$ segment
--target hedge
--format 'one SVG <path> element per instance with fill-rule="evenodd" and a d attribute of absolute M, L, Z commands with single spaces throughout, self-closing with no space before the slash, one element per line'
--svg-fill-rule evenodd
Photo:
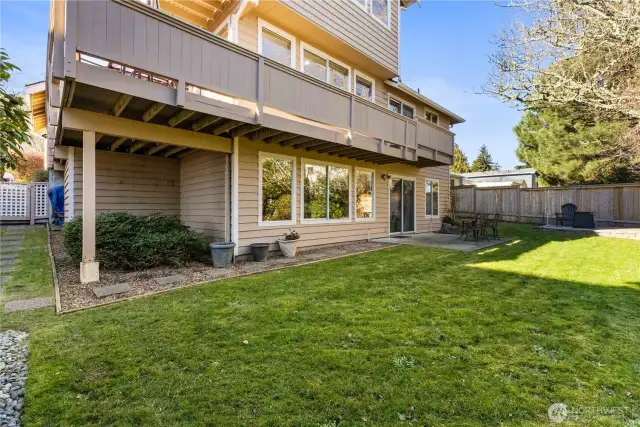
<path fill-rule="evenodd" d="M 206 244 L 202 235 L 183 225 L 177 217 L 161 215 L 137 216 L 124 212 L 98 214 L 96 221 L 96 257 L 103 267 L 110 269 L 132 269 L 136 270 L 163 265 L 181 266 L 190 261 L 198 260 L 206 255 Z M 65 224 L 62 233 L 65 248 L 72 260 L 79 263 L 82 257 L 82 217 L 77 217 Z"/>

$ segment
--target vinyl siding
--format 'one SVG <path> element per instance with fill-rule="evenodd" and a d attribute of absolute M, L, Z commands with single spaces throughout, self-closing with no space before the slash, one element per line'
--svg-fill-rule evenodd
<path fill-rule="evenodd" d="M 183 158 L 180 162 L 180 217 L 184 224 L 202 233 L 211 241 L 227 241 L 229 234 L 229 191 L 228 156 L 222 153 L 206 152 L 199 152 Z"/>
<path fill-rule="evenodd" d="M 96 213 L 101 213 L 119 211 L 127 211 L 137 215 L 146 215 L 154 213 L 160 213 L 168 215 L 180 215 L 180 160 L 156 157 L 96 151 Z M 82 215 L 82 149 L 75 149 L 75 203 L 76 215 Z"/>
<path fill-rule="evenodd" d="M 282 2 L 287 6 L 305 18 L 361 52 L 393 72 L 397 73 L 399 67 L 398 36 L 399 32 L 398 23 L 399 5 L 397 0 L 391 0 L 390 26 L 386 27 L 351 0 L 288 0 Z"/>
<path fill-rule="evenodd" d="M 240 143 L 239 171 L 239 255 L 250 253 L 248 245 L 257 242 L 267 242 L 272 244 L 271 250 L 277 250 L 277 241 L 289 228 L 294 228 L 303 235 L 299 247 L 354 241 L 387 236 L 389 232 L 389 197 L 388 182 L 382 181 L 381 174 L 387 174 L 416 178 L 416 232 L 438 231 L 442 223 L 440 218 L 425 218 L 425 185 L 424 178 L 438 179 L 440 184 L 440 198 L 439 203 L 441 218 L 449 209 L 449 172 L 447 166 L 420 169 L 406 165 L 380 165 L 294 149 L 241 138 Z M 336 223 L 302 223 L 300 216 L 300 208 L 302 203 L 301 190 L 301 158 L 319 160 L 375 170 L 375 220 L 365 221 L 351 221 Z M 296 156 L 296 224 L 284 226 L 262 226 L 258 225 L 259 208 L 258 201 L 260 196 L 258 192 L 259 178 L 258 156 L 261 151 Z M 355 204 L 355 192 L 351 189 L 352 209 Z"/>

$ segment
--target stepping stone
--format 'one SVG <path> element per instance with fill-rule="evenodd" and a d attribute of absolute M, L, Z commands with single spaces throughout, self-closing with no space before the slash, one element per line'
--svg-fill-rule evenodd
<path fill-rule="evenodd" d="M 27 227 L 24 225 L 9 225 L 8 227 L 7 225 L 7 230 L 23 230 Z"/>
<path fill-rule="evenodd" d="M 9 280 L 9 277 L 7 276 L 0 276 L 0 284 L 4 283 Z"/>
<path fill-rule="evenodd" d="M 175 275 L 163 277 L 159 277 L 154 279 L 158 284 L 164 286 L 169 285 L 186 280 L 186 277 L 183 275 L 177 274 L 179 275 Z"/>
<path fill-rule="evenodd" d="M 16 253 L 21 251 L 22 249 L 21 247 L 17 246 L 9 246 L 7 247 L 0 247 L 0 253 L 5 254 Z"/>
<path fill-rule="evenodd" d="M 14 266 L 5 266 L 3 262 L 2 265 L 0 267 L 0 274 L 4 274 L 13 272 L 15 268 Z"/>
<path fill-rule="evenodd" d="M 25 233 L 22 231 L 6 231 L 4 234 L 4 236 L 9 237 L 24 237 Z"/>
<path fill-rule="evenodd" d="M 15 261 L 17 257 L 17 254 L 0 254 L 0 258 L 1 264 L 3 264 L 4 266 L 5 261 Z"/>
<path fill-rule="evenodd" d="M 45 297 L 43 298 L 37 298 L 25 300 L 18 300 L 9 302 L 5 304 L 4 311 L 7 312 L 11 312 L 36 309 L 47 307 L 52 305 L 51 297 Z"/>
<path fill-rule="evenodd" d="M 129 283 L 121 283 L 119 284 L 111 285 L 99 287 L 96 287 L 92 289 L 96 297 L 101 298 L 108 296 L 127 292 L 131 290 Z"/>
<path fill-rule="evenodd" d="M 6 259 L 3 257 L 7 257 L 10 255 L 0 255 L 0 270 L 5 271 L 6 266 L 10 266 L 13 265 L 17 263 L 17 259 L 14 255 L 13 258 L 6 258 Z"/>

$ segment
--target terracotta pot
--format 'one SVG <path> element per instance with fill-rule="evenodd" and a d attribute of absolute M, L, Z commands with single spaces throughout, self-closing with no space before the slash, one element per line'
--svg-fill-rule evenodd
<path fill-rule="evenodd" d="M 280 250 L 284 257 L 291 258 L 295 257 L 299 240 L 278 240 Z"/>

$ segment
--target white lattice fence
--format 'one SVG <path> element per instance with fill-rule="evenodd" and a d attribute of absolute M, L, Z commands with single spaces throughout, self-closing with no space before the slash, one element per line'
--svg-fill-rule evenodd
<path fill-rule="evenodd" d="M 0 184 L 0 219 L 9 220 L 29 220 L 29 193 L 27 184 Z"/>
<path fill-rule="evenodd" d="M 48 218 L 49 208 L 49 202 L 47 194 L 48 187 L 48 183 L 35 183 L 31 184 L 34 195 L 33 197 L 34 203 L 33 211 L 36 219 L 44 218 Z"/>
<path fill-rule="evenodd" d="M 32 221 L 36 219 L 44 219 L 48 218 L 49 212 L 49 202 L 47 194 L 48 187 L 48 183 L 18 184 L 8 184 L 2 183 L 0 186 L 0 220 L 11 221 Z"/>

